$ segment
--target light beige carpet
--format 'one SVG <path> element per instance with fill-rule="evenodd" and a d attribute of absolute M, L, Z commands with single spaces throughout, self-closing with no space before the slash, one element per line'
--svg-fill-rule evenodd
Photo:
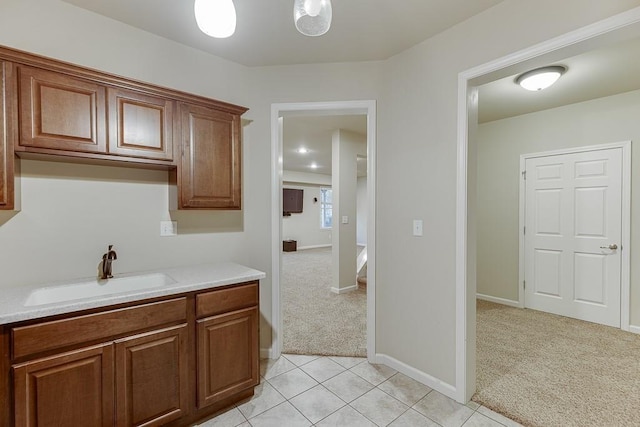
<path fill-rule="evenodd" d="M 366 290 L 362 288 L 356 291 L 338 295 L 330 291 L 332 281 L 331 256 L 331 248 L 322 248 L 283 253 L 281 288 L 281 302 L 283 309 L 283 352 L 294 354 L 307 354 L 366 357 Z"/>
<path fill-rule="evenodd" d="M 613 328 L 527 309 L 518 309 L 479 300 L 477 306 L 477 391 L 472 400 L 528 426 L 640 426 L 640 336 Z"/>

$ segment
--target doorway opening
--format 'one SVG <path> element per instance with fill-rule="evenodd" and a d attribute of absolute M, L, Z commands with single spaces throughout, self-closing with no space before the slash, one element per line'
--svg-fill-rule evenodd
<path fill-rule="evenodd" d="M 458 159 L 457 240 L 457 369 L 456 388 L 459 401 L 468 401 L 475 391 L 476 377 L 476 317 L 477 265 L 481 256 L 476 250 L 478 227 L 478 211 L 476 182 L 478 171 L 478 107 L 482 100 L 479 96 L 479 86 L 544 65 L 633 38 L 640 34 L 640 9 L 635 9 L 587 27 L 462 73 L 459 76 Z M 513 306 L 519 306 L 520 293 L 518 291 L 500 303 L 511 302 Z"/>
<path fill-rule="evenodd" d="M 366 154 L 360 157 L 366 159 L 367 217 L 366 237 L 368 258 L 367 263 L 366 318 L 366 351 L 368 359 L 372 360 L 375 355 L 375 191 L 375 173 L 376 111 L 375 101 L 342 101 L 340 102 L 320 102 L 285 104 L 273 104 L 271 109 L 272 145 L 272 289 L 272 339 L 271 358 L 277 358 L 281 355 L 283 347 L 282 264 L 282 259 L 283 236 L 282 217 L 282 191 L 284 179 L 283 160 L 283 131 L 285 118 L 300 116 L 335 116 L 362 115 L 366 116 Z"/>

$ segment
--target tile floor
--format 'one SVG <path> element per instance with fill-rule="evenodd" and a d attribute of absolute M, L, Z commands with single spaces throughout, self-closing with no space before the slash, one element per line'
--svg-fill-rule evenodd
<path fill-rule="evenodd" d="M 265 359 L 261 361 L 261 382 L 252 398 L 203 423 L 198 427 L 306 427 L 311 426 L 380 427 L 384 426 L 397 427 L 508 427 L 521 425 L 473 402 L 465 406 L 418 382 L 386 366 L 368 364 L 364 358 L 284 355 L 277 360 Z"/>

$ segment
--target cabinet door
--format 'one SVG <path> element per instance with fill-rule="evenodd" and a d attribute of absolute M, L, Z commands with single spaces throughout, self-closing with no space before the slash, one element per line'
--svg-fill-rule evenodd
<path fill-rule="evenodd" d="M 183 416 L 187 412 L 188 398 L 188 379 L 187 324 L 138 335 L 117 341 L 115 345 L 116 373 L 116 417 L 118 426 L 159 426 Z"/>
<path fill-rule="evenodd" d="M 259 383 L 258 326 L 258 307 L 250 308 L 203 319 L 197 321 L 198 348 L 197 353 L 198 407 L 202 408 L 213 403 L 254 386 Z"/>
<path fill-rule="evenodd" d="M 12 111 L 11 107 L 10 88 L 14 88 L 12 76 L 12 65 L 6 62 L 0 61 L 0 210 L 4 209 L 9 210 L 14 208 L 14 163 L 13 142 L 11 139 L 10 132 L 13 127 L 10 111 Z"/>
<path fill-rule="evenodd" d="M 179 188 L 180 208 L 229 209 L 241 209 L 241 161 L 240 116 L 204 107 L 181 104 L 181 131 L 182 155 Z"/>
<path fill-rule="evenodd" d="M 113 348 L 111 344 L 98 346 L 74 351 L 13 366 L 15 402 L 15 427 L 100 427 L 113 426 L 114 401 L 113 396 Z"/>
<path fill-rule="evenodd" d="M 121 89 L 109 88 L 108 93 L 109 119 L 109 153 L 128 156 L 171 161 L 173 157 L 173 101 L 166 99 L 147 95 L 132 91 Z"/>
<path fill-rule="evenodd" d="M 18 69 L 19 75 L 20 122 L 20 146 L 60 150 L 99 153 L 106 152 L 106 88 L 91 81 L 21 65 Z"/>

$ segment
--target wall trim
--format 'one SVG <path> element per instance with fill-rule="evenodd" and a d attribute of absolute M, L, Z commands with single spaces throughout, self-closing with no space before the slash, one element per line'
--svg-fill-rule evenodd
<path fill-rule="evenodd" d="M 508 306 L 517 308 L 521 308 L 519 301 L 502 298 L 478 293 L 477 295 L 476 293 L 476 298 L 482 300 L 500 304 Z"/>
<path fill-rule="evenodd" d="M 280 302 L 280 277 L 282 257 L 281 189 L 283 180 L 282 157 L 282 139 L 283 117 L 288 114 L 343 115 L 363 114 L 367 116 L 367 223 L 368 259 L 367 305 L 367 354 L 369 362 L 375 358 L 376 338 L 375 286 L 376 282 L 376 176 L 377 107 L 375 99 L 355 101 L 311 102 L 293 103 L 275 103 L 271 105 L 271 227 L 272 283 L 271 320 L 272 330 L 271 357 L 276 358 L 280 357 L 282 350 L 282 308 Z"/>
<path fill-rule="evenodd" d="M 457 151 L 456 208 L 456 283 L 455 287 L 456 301 L 455 305 L 456 315 L 456 362 L 455 399 L 460 402 L 467 402 L 475 391 L 475 347 L 466 343 L 475 343 L 475 328 L 471 327 L 475 322 L 475 305 L 469 295 L 476 295 L 475 278 L 468 277 L 468 251 L 476 249 L 468 247 L 467 211 L 468 207 L 467 189 L 469 184 L 468 179 L 468 164 L 477 158 L 469 158 L 469 141 L 475 142 L 470 132 L 477 123 L 470 123 L 470 117 L 477 117 L 478 104 L 476 86 L 494 79 L 493 73 L 503 72 L 507 68 L 516 66 L 548 54 L 559 54 L 562 49 L 569 48 L 580 50 L 578 44 L 586 42 L 582 47 L 589 45 L 592 49 L 599 41 L 610 42 L 611 38 L 605 37 L 613 34 L 614 30 L 625 29 L 640 22 L 640 6 L 626 11 L 511 54 L 459 73 L 458 80 Z M 510 74 L 520 71 L 512 68 Z M 605 36 L 601 40 L 597 36 Z"/>
<path fill-rule="evenodd" d="M 629 332 L 637 334 L 640 334 L 640 326 L 629 325 Z"/>
<path fill-rule="evenodd" d="M 452 399 L 456 399 L 456 388 L 451 385 L 428 374 L 410 366 L 392 357 L 385 354 L 376 354 L 375 361 L 379 364 L 383 364 L 394 369 L 403 374 L 408 376 L 421 383 L 439 392 Z"/>
<path fill-rule="evenodd" d="M 338 294 L 343 294 L 355 291 L 358 289 L 358 285 L 356 284 L 351 286 L 343 288 L 338 288 L 332 287 L 330 288 L 331 292 Z"/>

